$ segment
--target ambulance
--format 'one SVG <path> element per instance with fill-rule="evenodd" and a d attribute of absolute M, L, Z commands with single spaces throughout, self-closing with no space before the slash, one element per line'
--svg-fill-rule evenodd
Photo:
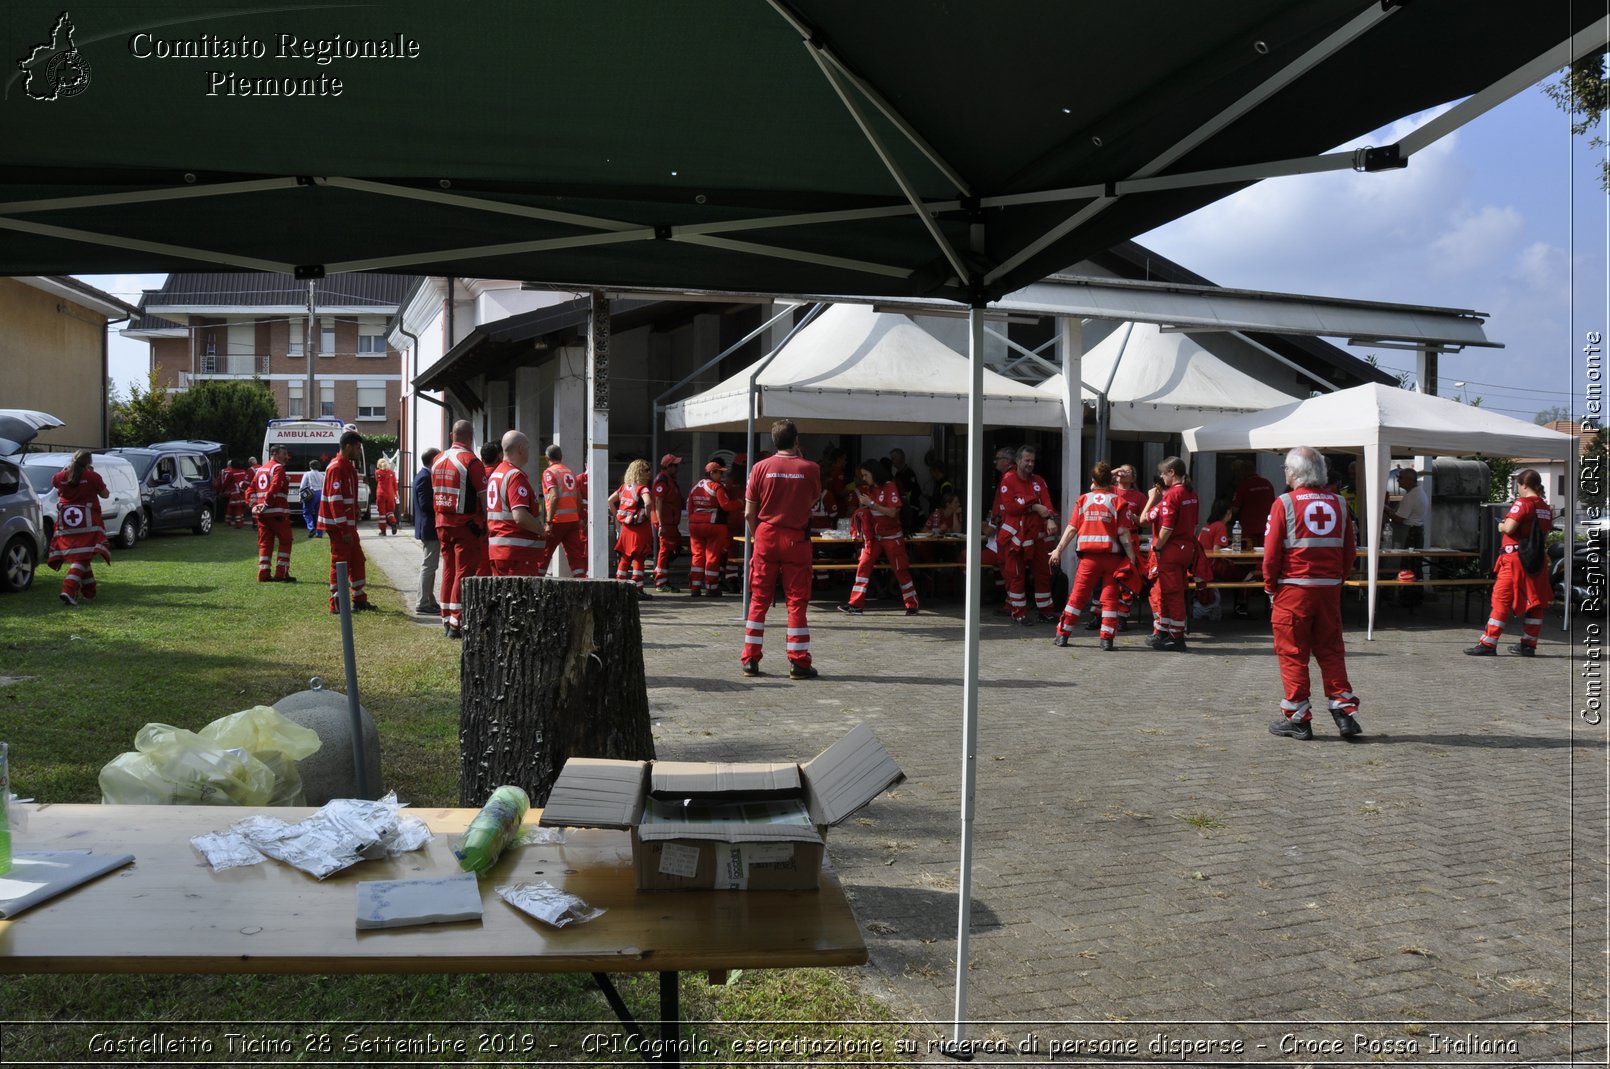
<path fill-rule="evenodd" d="M 344 432 L 357 430 L 355 426 L 332 417 L 307 419 L 281 418 L 269 420 L 259 460 L 266 463 L 272 447 L 283 447 L 290 451 L 290 459 L 286 467 L 290 485 L 289 502 L 293 508 L 300 508 L 300 480 L 316 459 L 326 466 L 339 454 L 339 440 Z M 361 455 L 355 462 L 359 476 L 359 506 L 362 519 L 370 519 L 370 491 L 367 479 L 366 459 Z"/>

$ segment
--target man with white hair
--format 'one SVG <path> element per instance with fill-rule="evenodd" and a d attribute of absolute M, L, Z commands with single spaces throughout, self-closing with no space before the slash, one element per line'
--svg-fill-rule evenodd
<path fill-rule="evenodd" d="M 1264 542 L 1264 586 L 1272 600 L 1271 619 L 1273 639 L 1285 693 L 1281 703 L 1282 715 L 1268 728 L 1272 734 L 1304 740 L 1312 739 L 1309 673 L 1310 656 L 1318 662 L 1331 715 L 1343 739 L 1363 733 L 1355 716 L 1360 703 L 1347 678 L 1341 620 L 1341 591 L 1356 557 L 1356 535 L 1342 496 L 1326 489 L 1326 466 L 1322 457 L 1309 447 L 1298 447 L 1288 452 L 1284 466 L 1286 481 L 1293 489 L 1277 498 L 1270 508 Z"/>
<path fill-rule="evenodd" d="M 535 576 L 539 574 L 538 565 L 545 549 L 543 521 L 534 513 L 536 497 L 525 470 L 530 458 L 529 438 L 519 430 L 509 430 L 501 438 L 502 459 L 488 476 L 486 492 L 486 512 L 488 524 L 488 552 L 492 575 L 505 576 Z"/>

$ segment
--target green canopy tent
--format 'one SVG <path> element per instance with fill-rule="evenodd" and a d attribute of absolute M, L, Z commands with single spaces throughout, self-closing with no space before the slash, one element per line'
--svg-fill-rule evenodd
<path fill-rule="evenodd" d="M 410 0 L 363 6 L 95 0 L 71 7 L 15 0 L 0 32 L 14 68 L 0 83 L 0 274 L 106 273 L 231 268 L 300 274 L 370 270 L 508 278 L 605 289 L 949 298 L 971 306 L 970 470 L 982 472 L 982 305 L 995 298 L 1264 177 L 1348 168 L 1370 171 L 1405 165 L 1423 146 L 1607 41 L 1604 14 L 1570 0 L 1216 0 L 1114 4 L 803 0 L 625 0 L 456 5 Z M 978 652 L 977 544 L 971 546 L 964 669 L 962 841 L 955 1032 L 965 1025 Z M 1397 145 L 1331 151 L 1406 114 L 1468 97 Z M 969 524 L 976 529 L 981 503 L 977 482 L 969 487 Z"/>

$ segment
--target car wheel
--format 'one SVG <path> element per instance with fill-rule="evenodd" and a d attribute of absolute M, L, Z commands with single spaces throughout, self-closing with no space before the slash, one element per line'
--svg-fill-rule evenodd
<path fill-rule="evenodd" d="M 118 545 L 125 549 L 131 549 L 135 547 L 139 539 L 141 523 L 134 513 L 126 516 L 119 530 L 117 541 Z"/>
<path fill-rule="evenodd" d="M 204 507 L 199 514 L 198 521 L 193 530 L 195 534 L 202 535 L 206 535 L 210 533 L 213 528 L 213 520 L 212 511 L 208 508 Z"/>
<path fill-rule="evenodd" d="M 140 526 L 138 538 L 143 539 L 149 538 L 153 532 L 154 526 L 151 515 L 147 509 L 141 509 L 139 516 Z"/>
<path fill-rule="evenodd" d="M 28 589 L 34 578 L 37 563 L 36 550 L 27 536 L 19 535 L 11 540 L 0 554 L 0 589 L 17 592 Z"/>

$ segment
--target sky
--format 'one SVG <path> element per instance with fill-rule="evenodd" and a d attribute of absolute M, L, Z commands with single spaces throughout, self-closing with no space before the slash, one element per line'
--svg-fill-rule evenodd
<path fill-rule="evenodd" d="M 1596 154 L 1570 133 L 1568 117 L 1535 86 L 1412 157 L 1408 169 L 1372 174 L 1341 172 L 1267 180 L 1136 239 L 1222 286 L 1477 310 L 1488 314 L 1486 334 L 1506 348 L 1445 355 L 1441 360 L 1441 394 L 1481 400 L 1483 407 L 1526 419 L 1554 406 L 1569 406 L 1580 419 L 1584 362 L 1579 351 L 1587 330 L 1607 330 L 1607 201 L 1596 179 Z M 146 373 L 146 345 L 112 334 L 112 375 L 122 395 Z M 133 304 L 142 290 L 160 285 L 163 275 L 79 276 Z M 1360 357 L 1373 353 L 1385 369 L 1413 371 L 1413 352 L 1350 347 Z M 1438 112 L 1412 116 L 1355 144 L 1389 144 Z"/>

